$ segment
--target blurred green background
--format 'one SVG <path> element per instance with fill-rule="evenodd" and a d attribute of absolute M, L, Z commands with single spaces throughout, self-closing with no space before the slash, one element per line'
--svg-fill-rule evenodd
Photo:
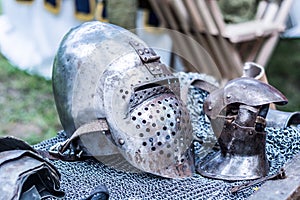
<path fill-rule="evenodd" d="M 31 75 L 14 67 L 0 54 L 0 136 L 7 135 L 12 135 L 25 140 L 31 144 L 34 144 L 51 137 L 55 136 L 57 132 L 62 129 L 59 121 L 54 102 L 51 81 L 35 75 Z M 0 15 L 2 14 L 1 1 L 0 1 Z"/>
<path fill-rule="evenodd" d="M 0 54 L 0 109 L 1 113 L 0 120 L 0 135 L 13 135 L 23 139 L 33 144 L 52 137 L 56 135 L 57 131 L 61 130 L 61 127 L 56 110 L 52 93 L 52 88 L 51 81 L 35 75 L 31 75 L 14 67 Z M 289 99 L 289 103 L 285 106 L 278 107 L 279 110 L 292 111 L 300 110 L 300 84 L 299 80 L 300 74 L 300 39 L 281 39 L 270 60 L 266 68 L 267 76 L 270 84 L 279 89 Z M 0 1 L 0 15 L 1 13 L 1 0 Z"/>

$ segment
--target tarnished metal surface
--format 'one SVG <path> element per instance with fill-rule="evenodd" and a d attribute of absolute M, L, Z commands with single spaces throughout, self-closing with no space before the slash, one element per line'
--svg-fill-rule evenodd
<path fill-rule="evenodd" d="M 110 137 L 108 137 L 128 162 L 140 170 L 166 177 L 177 178 L 191 176 L 194 170 L 194 163 L 190 148 L 193 140 L 192 129 L 188 112 L 180 97 L 180 88 L 179 81 L 164 64 L 160 63 L 159 56 L 135 35 L 126 30 L 116 26 L 99 22 L 88 22 L 72 30 L 64 37 L 57 54 L 54 65 L 53 74 L 53 87 L 57 108 L 63 126 L 69 137 L 80 127 L 99 118 L 106 120 L 109 126 Z M 88 146 L 80 139 L 79 146 L 74 142 L 74 149 L 83 149 Z M 98 151 L 104 151 L 99 144 Z M 105 139 L 99 142 L 107 142 Z M 100 129 L 98 134 L 102 134 Z M 97 151 L 96 147 L 92 149 Z"/>
<path fill-rule="evenodd" d="M 224 88 L 221 88 L 211 93 L 209 98 L 204 105 L 204 111 L 210 118 L 215 119 L 220 112 L 226 107 L 230 104 L 237 103 L 253 106 L 256 106 L 273 103 L 281 105 L 285 105 L 288 101 L 284 95 L 279 91 L 270 85 L 261 82 L 255 79 L 243 77 L 241 78 L 234 79 L 226 84 Z"/>
<path fill-rule="evenodd" d="M 95 91 L 96 87 L 100 78 L 107 67 L 113 60 L 127 54 L 136 52 L 128 43 L 131 39 L 140 43 L 144 43 L 137 36 L 117 26 L 109 24 L 97 22 L 89 22 L 81 25 L 70 30 L 65 36 L 62 41 L 55 57 L 53 68 L 53 91 L 62 126 L 69 136 L 81 125 L 87 121 L 105 117 L 103 110 L 103 92 L 100 90 Z"/>
<path fill-rule="evenodd" d="M 199 166 L 197 170 L 202 175 L 218 179 L 233 180 L 241 180 L 256 179 L 267 175 L 269 168 L 265 153 L 266 135 L 263 124 L 259 131 L 255 127 L 259 116 L 260 108 L 254 108 L 250 106 L 240 105 L 238 109 L 239 109 L 237 114 L 228 116 L 224 123 L 223 128 L 218 140 L 221 150 L 217 155 L 206 161 Z"/>
<path fill-rule="evenodd" d="M 243 75 L 241 76 L 245 77 L 254 78 L 261 81 L 265 83 L 268 83 L 266 76 L 264 67 L 256 63 L 252 62 L 246 62 L 243 67 Z"/>
<path fill-rule="evenodd" d="M 197 167 L 197 171 L 202 175 L 213 178 L 229 180 L 246 180 L 255 179 L 266 176 L 268 173 L 269 167 L 265 151 L 266 139 L 266 135 L 265 131 L 266 123 L 265 119 L 269 108 L 269 104 L 275 102 L 282 105 L 288 101 L 279 91 L 271 86 L 252 78 L 239 78 L 230 82 L 222 88 L 214 91 L 210 94 L 204 103 L 204 111 L 211 120 L 213 130 L 218 139 L 220 147 L 220 152 L 210 158 L 202 163 Z"/>
<path fill-rule="evenodd" d="M 61 197 L 65 194 L 59 190 L 60 186 L 60 174 L 52 164 L 45 160 L 36 153 L 29 145 L 22 141 L 15 138 L 7 137 L 5 138 L 0 138 L 0 144 L 1 148 L 0 157 L 0 189 L 1 199 L 26 199 L 27 197 L 44 198 L 48 196 Z M 27 198 L 28 199 L 34 199 L 32 198 Z"/>
<path fill-rule="evenodd" d="M 297 112 L 288 112 L 277 110 L 270 109 L 267 115 L 266 122 L 268 127 L 283 128 L 290 126 L 294 126 L 296 127 L 300 125 L 300 112 L 296 111 Z"/>

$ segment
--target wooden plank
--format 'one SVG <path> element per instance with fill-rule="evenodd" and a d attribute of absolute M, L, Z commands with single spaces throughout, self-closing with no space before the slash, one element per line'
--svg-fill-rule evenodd
<path fill-rule="evenodd" d="M 249 21 L 241 23 L 227 25 L 225 30 L 223 34 L 223 36 L 229 38 L 230 42 L 237 43 L 247 41 L 254 40 L 259 37 L 265 37 L 272 34 L 272 33 L 277 32 L 279 28 L 277 24 L 273 23 L 256 20 L 252 20 L 254 21 Z"/>

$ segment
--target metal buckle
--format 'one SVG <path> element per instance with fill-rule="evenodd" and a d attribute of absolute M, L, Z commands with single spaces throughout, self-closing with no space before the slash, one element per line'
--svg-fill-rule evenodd
<path fill-rule="evenodd" d="M 77 153 L 75 153 L 73 149 L 70 148 L 70 143 L 69 139 L 68 139 L 63 142 L 60 142 L 52 146 L 48 151 L 51 155 L 62 160 L 71 161 L 73 161 L 81 159 L 83 152 L 83 150 L 82 150 Z"/>

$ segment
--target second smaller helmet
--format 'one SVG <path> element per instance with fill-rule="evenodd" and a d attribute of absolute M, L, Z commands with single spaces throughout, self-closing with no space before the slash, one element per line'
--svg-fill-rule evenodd
<path fill-rule="evenodd" d="M 283 104 L 287 103 L 287 99 L 278 90 L 271 86 L 255 79 L 251 78 L 237 78 L 227 83 L 224 88 L 213 91 L 204 102 L 204 110 L 206 114 L 210 118 L 213 130 L 218 139 L 220 147 L 220 151 L 213 156 L 208 160 L 203 162 L 197 167 L 197 171 L 204 176 L 220 179 L 229 180 L 241 180 L 256 179 L 267 175 L 269 171 L 269 165 L 265 154 L 266 136 L 265 128 L 266 124 L 266 117 L 270 103 Z"/>

